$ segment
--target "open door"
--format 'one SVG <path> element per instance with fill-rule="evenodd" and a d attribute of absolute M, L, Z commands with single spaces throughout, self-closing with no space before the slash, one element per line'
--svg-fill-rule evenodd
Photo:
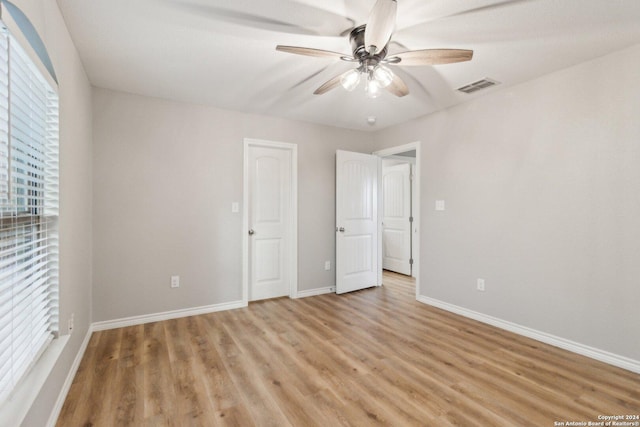
<path fill-rule="evenodd" d="M 338 150 L 336 168 L 336 293 L 343 293 L 357 290 L 377 285 L 378 269 L 378 169 L 379 157 L 372 155 Z"/>
<path fill-rule="evenodd" d="M 383 268 L 392 271 L 411 276 L 411 235 L 411 165 L 407 163 L 391 166 L 386 166 L 382 168 L 383 208 L 382 216 L 383 226 L 382 230 L 383 238 Z"/>

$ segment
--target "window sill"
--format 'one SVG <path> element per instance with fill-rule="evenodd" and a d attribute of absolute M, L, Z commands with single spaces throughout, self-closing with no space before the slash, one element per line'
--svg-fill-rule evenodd
<path fill-rule="evenodd" d="M 65 335 L 53 340 L 36 363 L 28 374 L 22 380 L 13 393 L 0 407 L 0 425 L 5 426 L 20 426 L 36 399 L 40 391 L 46 380 L 52 371 L 58 359 L 69 340 L 70 335 Z"/>

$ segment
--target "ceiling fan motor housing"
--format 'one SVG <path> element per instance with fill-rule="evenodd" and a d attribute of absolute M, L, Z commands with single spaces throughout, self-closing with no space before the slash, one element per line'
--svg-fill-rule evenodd
<path fill-rule="evenodd" d="M 354 58 L 358 59 L 363 64 L 370 66 L 375 66 L 387 56 L 387 46 L 372 55 L 365 50 L 365 31 L 366 25 L 361 25 L 352 30 L 349 37 Z"/>

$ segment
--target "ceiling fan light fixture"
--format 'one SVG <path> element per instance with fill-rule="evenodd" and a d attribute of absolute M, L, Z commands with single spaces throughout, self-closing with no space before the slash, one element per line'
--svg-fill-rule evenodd
<path fill-rule="evenodd" d="M 366 88 L 367 96 L 372 99 L 376 98 L 380 95 L 381 89 L 380 91 L 381 88 L 379 84 L 375 79 L 372 78 L 368 78 Z"/>
<path fill-rule="evenodd" d="M 391 84 L 395 76 L 393 72 L 388 68 L 381 65 L 377 65 L 373 71 L 373 77 L 380 87 L 385 88 Z"/>
<path fill-rule="evenodd" d="M 353 69 L 342 76 L 340 82 L 344 89 L 350 92 L 354 90 L 359 84 L 361 79 L 361 74 L 357 69 Z"/>

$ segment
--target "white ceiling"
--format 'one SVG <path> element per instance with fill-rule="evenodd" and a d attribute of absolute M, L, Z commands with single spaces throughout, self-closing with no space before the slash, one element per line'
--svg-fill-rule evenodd
<path fill-rule="evenodd" d="M 227 109 L 271 115 L 353 129 L 374 130 L 409 120 L 491 92 L 493 88 L 470 95 L 457 92 L 456 88 L 486 77 L 511 85 L 640 43 L 640 0 L 398 0 L 397 26 L 392 40 L 410 49 L 455 48 L 474 50 L 474 59 L 469 62 L 436 66 L 393 68 L 409 85 L 410 95 L 399 99 L 386 92 L 376 99 L 368 99 L 362 89 L 349 93 L 339 87 L 319 97 L 312 92 L 324 82 L 354 65 L 342 61 L 293 55 L 275 51 L 276 44 L 319 48 L 351 54 L 348 37 L 338 35 L 354 25 L 365 24 L 374 0 L 57 0 L 90 79 L 95 86 L 149 96 L 205 104 Z M 369 116 L 378 118 L 375 127 L 366 123 Z M 395 43 L 390 51 L 397 52 L 405 50 Z"/>

